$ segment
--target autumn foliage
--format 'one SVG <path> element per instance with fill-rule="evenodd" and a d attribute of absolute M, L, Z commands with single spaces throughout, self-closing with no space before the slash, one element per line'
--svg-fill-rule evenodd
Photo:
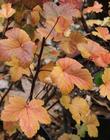
<path fill-rule="evenodd" d="M 87 133 L 89 137 L 98 137 L 98 128 L 100 125 L 97 115 L 102 115 L 104 114 L 99 114 L 93 109 L 94 101 L 103 106 L 107 107 L 108 111 L 110 111 L 109 107 L 101 102 L 103 99 L 107 104 L 110 100 L 110 47 L 109 49 L 110 41 L 110 34 L 109 30 L 110 24 L 110 18 L 106 17 L 103 21 L 98 19 L 94 19 L 99 13 L 103 12 L 103 5 L 97 1 L 95 1 L 90 5 L 82 0 L 60 0 L 56 1 L 48 0 L 2 0 L 0 3 L 1 8 L 0 9 L 0 81 L 8 80 L 8 85 L 4 88 L 0 87 L 0 104 L 2 128 L 2 133 L 0 133 L 0 137 L 4 139 L 6 135 L 10 140 L 15 140 L 14 135 L 19 133 L 27 139 L 33 138 L 34 139 L 43 140 L 40 135 L 40 131 L 42 128 L 44 132 L 51 130 L 51 126 L 55 119 L 54 113 L 56 113 L 53 109 L 56 105 L 60 113 L 56 115 L 61 119 L 59 123 L 62 128 L 60 134 L 54 134 L 56 140 L 81 140 Z M 73 119 L 76 122 L 75 126 L 72 126 Z M 65 128 L 65 124 L 71 128 Z M 73 133 L 73 129 L 75 129 L 75 133 Z M 71 120 L 66 122 L 65 120 Z M 43 137 L 45 138 L 45 133 Z"/>

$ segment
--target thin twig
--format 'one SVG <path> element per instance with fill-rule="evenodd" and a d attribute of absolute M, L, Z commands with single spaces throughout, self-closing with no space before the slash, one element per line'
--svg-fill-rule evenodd
<path fill-rule="evenodd" d="M 12 89 L 13 83 L 11 83 L 8 89 L 4 95 L 2 97 L 0 101 L 0 105 L 1 105 L 3 101 L 8 94 L 11 89 Z"/>
<path fill-rule="evenodd" d="M 32 85 L 30 93 L 29 100 L 32 100 L 33 96 L 33 94 L 35 86 L 36 79 L 38 78 L 38 74 L 40 70 L 41 60 L 42 55 L 45 43 L 45 38 L 43 38 L 40 52 L 37 65 L 36 70 L 36 72 L 32 82 Z"/>
<path fill-rule="evenodd" d="M 51 109 L 57 104 L 60 102 L 58 100 L 50 106 L 47 110 L 49 111 Z"/>
<path fill-rule="evenodd" d="M 58 17 L 53 27 L 47 36 L 46 39 L 46 41 L 54 29 L 58 22 L 60 18 L 61 17 Z"/>

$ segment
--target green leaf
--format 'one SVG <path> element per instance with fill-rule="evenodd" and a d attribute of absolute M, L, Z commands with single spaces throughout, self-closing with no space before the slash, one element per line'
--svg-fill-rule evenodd
<path fill-rule="evenodd" d="M 102 77 L 103 72 L 101 71 L 97 73 L 96 73 L 94 77 L 94 81 L 97 86 L 101 86 L 99 85 L 103 84 Z"/>
<path fill-rule="evenodd" d="M 80 125 L 78 124 L 76 125 L 77 131 L 77 135 L 78 135 L 83 138 L 84 138 L 87 130 L 87 128 L 85 124 Z"/>

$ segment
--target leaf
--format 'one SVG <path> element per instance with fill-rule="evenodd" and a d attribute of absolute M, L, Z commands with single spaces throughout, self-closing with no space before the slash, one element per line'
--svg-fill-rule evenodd
<path fill-rule="evenodd" d="M 98 131 L 97 127 L 99 126 L 99 122 L 95 114 L 90 114 L 92 113 L 88 114 L 84 119 L 86 119 L 84 121 L 87 127 L 88 135 L 91 137 L 98 137 Z"/>
<path fill-rule="evenodd" d="M 110 40 L 110 34 L 108 28 L 105 27 L 97 27 L 97 28 L 95 28 L 97 30 L 92 32 L 93 35 L 97 36 L 103 39 L 104 40 L 107 41 L 107 40 Z M 97 32 L 96 32 L 97 31 Z"/>
<path fill-rule="evenodd" d="M 60 46 L 63 51 L 68 54 L 72 54 L 70 55 L 74 56 L 79 53 L 77 46 L 79 43 L 85 43 L 86 41 L 85 37 L 79 32 L 72 32 L 69 37 L 63 37 L 61 41 Z"/>
<path fill-rule="evenodd" d="M 91 13 L 94 12 L 99 13 L 103 11 L 102 9 L 103 5 L 98 3 L 99 2 L 95 1 L 94 2 L 93 6 L 85 8 L 83 11 L 83 14 Z"/>
<path fill-rule="evenodd" d="M 103 72 L 100 72 L 96 73 L 94 77 L 94 81 L 97 86 L 99 86 L 103 83 L 102 78 L 102 76 Z"/>
<path fill-rule="evenodd" d="M 60 99 L 61 106 L 62 105 L 66 108 L 64 109 L 69 109 L 70 102 L 71 100 L 69 96 L 65 96 L 63 95 Z"/>
<path fill-rule="evenodd" d="M 107 67 L 110 63 L 110 55 L 109 51 L 105 49 L 100 45 L 94 41 L 93 41 L 89 39 L 87 39 L 87 43 L 82 43 L 78 44 L 78 49 L 81 53 L 81 55 L 85 58 L 87 58 L 91 60 L 98 66 L 103 67 Z"/>
<path fill-rule="evenodd" d="M 60 4 L 70 3 L 73 7 L 73 8 L 80 9 L 81 8 L 83 3 L 82 0 L 59 0 Z"/>
<path fill-rule="evenodd" d="M 81 140 L 79 136 L 77 135 L 65 133 L 59 137 L 58 140 Z"/>
<path fill-rule="evenodd" d="M 17 129 L 19 129 L 17 122 L 3 122 L 3 127 L 4 129 L 8 134 L 10 136 L 15 133 Z"/>
<path fill-rule="evenodd" d="M 37 46 L 36 46 L 34 42 L 32 42 L 30 38 L 26 32 L 21 29 L 18 28 L 14 28 L 9 30 L 5 34 L 8 39 L 4 39 L 0 40 L 0 61 L 9 61 L 12 57 L 16 57 L 18 60 L 19 58 L 20 64 L 22 67 L 26 67 L 30 65 L 34 56 L 35 51 Z"/>
<path fill-rule="evenodd" d="M 40 15 L 42 12 L 42 8 L 38 5 L 34 7 L 31 12 L 30 19 L 27 20 L 31 20 L 27 22 L 30 22 L 31 25 L 35 25 L 38 24 L 39 20 L 40 22 Z"/>
<path fill-rule="evenodd" d="M 110 99 L 110 68 L 106 68 L 104 71 L 104 74 L 102 75 L 102 79 L 104 83 L 104 85 L 103 83 L 100 87 L 100 95 L 104 97 L 108 96 L 107 97 L 109 101 Z"/>
<path fill-rule="evenodd" d="M 50 75 L 51 71 L 52 71 L 55 64 L 51 62 L 46 65 L 45 65 L 40 70 L 39 74 L 38 74 L 39 79 L 41 82 L 47 82 L 48 83 L 50 81 L 51 81 Z M 49 79 L 50 79 L 50 80 Z M 49 81 L 48 80 L 49 80 Z"/>
<path fill-rule="evenodd" d="M 98 19 L 89 19 L 91 20 L 86 20 L 87 25 L 89 26 L 98 25 L 102 25 L 103 21 Z"/>
<path fill-rule="evenodd" d="M 6 4 L 2 4 L 1 7 L 0 13 L 0 17 L 7 18 L 11 17 L 15 12 L 15 9 L 12 8 L 10 3 L 4 3 Z"/>
<path fill-rule="evenodd" d="M 82 67 L 83 67 L 80 63 L 73 59 L 66 57 L 67 58 L 63 58 L 59 59 L 56 63 L 56 66 L 54 67 L 52 72 L 51 75 L 52 80 L 55 85 L 60 89 L 61 93 L 66 94 L 70 93 L 74 87 L 74 85 L 75 85 L 82 90 L 83 89 L 87 90 L 92 88 L 92 79 L 91 75 L 87 69 L 83 69 Z"/>
<path fill-rule="evenodd" d="M 13 57 L 11 61 L 7 61 L 6 64 L 11 67 L 10 70 L 11 79 L 14 83 L 15 82 L 22 78 L 23 74 L 24 75 L 30 76 L 30 71 L 28 67 L 24 68 L 20 66 L 20 63 L 18 59 L 14 57 Z"/>
<path fill-rule="evenodd" d="M 42 107 L 43 103 L 43 101 L 42 100 L 38 100 L 34 99 L 28 103 L 26 101 L 23 97 L 14 96 L 16 97 L 10 97 L 9 99 L 9 103 L 4 109 L 1 114 L 1 119 L 5 122 L 11 121 L 15 122 L 13 121 L 18 121 L 21 129 L 26 135 L 26 136 L 30 138 L 34 136 L 37 132 L 38 129 L 39 131 L 40 125 L 39 127 L 39 123 L 48 124 L 50 123 L 50 118 L 45 108 Z"/>
<path fill-rule="evenodd" d="M 55 31 L 58 33 L 63 33 L 68 29 L 71 24 L 71 22 L 62 16 L 60 16 L 58 21 L 55 27 Z M 56 19 L 52 19 L 47 21 L 49 25 L 50 23 L 51 27 L 53 27 L 57 19 L 55 18 Z"/>
<path fill-rule="evenodd" d="M 85 118 L 83 117 L 87 117 L 86 116 L 90 110 L 89 111 L 89 106 L 86 100 L 80 97 L 77 97 L 73 99 L 72 102 L 69 107 L 69 111 L 71 112 L 72 116 L 72 118 L 78 123 L 76 124 L 80 124 L 80 122 Z"/>
<path fill-rule="evenodd" d="M 82 138 L 84 138 L 86 134 L 87 128 L 87 126 L 83 123 L 82 125 L 76 124 L 77 131 L 77 135 L 81 137 Z"/>
<path fill-rule="evenodd" d="M 43 7 L 44 11 L 44 15 L 46 19 L 56 18 L 61 16 L 64 17 L 64 18 L 70 20 L 68 21 L 72 21 L 72 17 L 80 17 L 81 16 L 79 10 L 73 8 L 71 4 L 69 4 L 69 3 L 57 6 L 54 2 L 47 2 L 45 3 L 44 3 Z"/>

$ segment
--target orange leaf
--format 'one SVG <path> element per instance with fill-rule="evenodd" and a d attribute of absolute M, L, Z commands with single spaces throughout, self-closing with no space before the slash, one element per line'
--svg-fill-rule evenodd
<path fill-rule="evenodd" d="M 92 88 L 92 79 L 91 75 L 87 69 L 83 69 L 82 67 L 83 67 L 80 63 L 73 59 L 69 58 L 66 57 L 66 58 L 59 59 L 56 63 L 56 65 L 53 70 L 51 74 L 51 76 L 53 83 L 55 83 L 59 89 L 60 89 L 63 94 L 67 94 L 71 92 L 74 87 L 74 85 L 75 85 L 82 90 L 83 89 L 87 90 Z"/>
<path fill-rule="evenodd" d="M 94 12 L 98 13 L 103 11 L 102 8 L 103 7 L 101 3 L 100 5 L 97 1 L 95 1 L 93 6 L 85 8 L 83 11 L 84 15 L 85 14 L 89 13 Z"/>
<path fill-rule="evenodd" d="M 7 4 L 2 4 L 1 8 L 2 8 L 0 11 L 0 17 L 7 18 L 11 17 L 15 12 L 16 11 L 12 8 L 11 7 L 11 3 L 5 3 Z"/>
<path fill-rule="evenodd" d="M 110 34 L 108 28 L 105 27 L 97 27 L 97 28 L 95 28 L 97 30 L 92 32 L 93 35 L 97 36 L 103 39 L 104 40 L 107 41 L 107 40 L 110 40 Z M 96 32 L 97 31 L 97 32 Z"/>
<path fill-rule="evenodd" d="M 32 59 L 33 59 L 36 48 L 35 43 L 31 41 L 31 40 L 27 33 L 21 29 L 17 28 L 14 28 L 6 32 L 6 37 L 9 39 L 4 39 L 0 40 L 0 61 L 9 61 L 12 57 L 16 57 L 20 61 L 20 65 L 22 65 L 24 67 L 29 66 L 32 61 Z"/>
<path fill-rule="evenodd" d="M 78 44 L 78 49 L 81 53 L 84 58 L 87 58 L 91 60 L 97 65 L 103 67 L 107 67 L 108 65 L 109 63 L 110 65 L 110 52 L 109 54 L 108 50 L 105 49 L 97 43 L 89 39 L 87 39 L 87 43 L 82 43 Z"/>
<path fill-rule="evenodd" d="M 32 137 L 36 134 L 38 129 L 40 128 L 39 123 L 48 124 L 50 123 L 50 118 L 45 108 L 42 107 L 43 103 L 43 101 L 42 100 L 38 100 L 34 99 L 28 103 L 27 104 L 26 100 L 22 97 L 14 96 L 16 97 L 11 97 L 9 98 L 9 102 L 10 104 L 6 106 L 2 112 L 1 117 L 1 118 L 4 122 L 7 121 L 5 122 L 12 121 L 18 121 L 22 131 L 26 134 L 26 136 L 30 138 L 31 137 Z"/>

